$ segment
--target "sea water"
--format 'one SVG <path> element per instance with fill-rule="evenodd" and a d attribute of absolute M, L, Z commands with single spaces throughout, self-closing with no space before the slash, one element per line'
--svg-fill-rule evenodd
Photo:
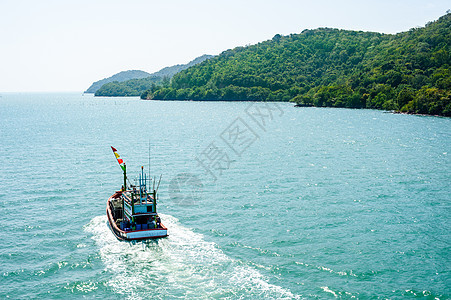
<path fill-rule="evenodd" d="M 450 298 L 451 119 L 445 118 L 392 114 L 381 111 L 320 108 L 296 108 L 287 103 L 142 101 L 137 98 L 101 98 L 77 93 L 59 94 L 2 94 L 0 98 L 0 277 L 0 298 L 105 298 L 109 299 L 242 298 L 308 299 L 313 298 Z M 108 228 L 105 212 L 107 198 L 122 186 L 123 176 L 110 147 L 115 146 L 127 165 L 129 181 L 133 183 L 142 165 L 152 178 L 150 185 L 158 186 L 160 176 L 158 212 L 170 235 L 166 238 L 142 242 L 119 242 Z"/>

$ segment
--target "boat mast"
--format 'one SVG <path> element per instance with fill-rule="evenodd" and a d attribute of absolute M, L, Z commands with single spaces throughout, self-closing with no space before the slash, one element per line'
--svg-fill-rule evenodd
<path fill-rule="evenodd" d="M 124 162 L 123 166 L 124 182 L 124 191 L 127 190 L 127 185 L 126 180 L 127 182 L 126 169 L 126 165 Z"/>
<path fill-rule="evenodd" d="M 120 166 L 123 171 L 124 177 L 124 183 L 123 187 L 124 191 L 127 190 L 127 182 L 126 171 L 126 167 L 125 163 L 117 152 L 117 149 L 112 146 L 111 147 L 111 148 Z"/>

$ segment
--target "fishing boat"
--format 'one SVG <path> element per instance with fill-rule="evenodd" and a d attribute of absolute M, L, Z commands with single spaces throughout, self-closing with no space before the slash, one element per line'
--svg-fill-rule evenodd
<path fill-rule="evenodd" d="M 126 166 L 124 162 L 120 157 L 115 148 L 111 146 L 114 154 L 123 171 L 124 177 L 123 185 L 120 191 L 116 191 L 113 195 L 108 198 L 106 210 L 110 229 L 116 237 L 121 240 L 139 240 L 159 238 L 168 236 L 167 229 L 162 223 L 157 211 L 157 194 L 158 186 L 155 190 L 155 181 L 151 192 L 148 191 L 148 180 L 143 167 L 141 167 L 141 172 L 139 176 L 137 185 L 127 184 L 128 181 L 126 171 Z"/>

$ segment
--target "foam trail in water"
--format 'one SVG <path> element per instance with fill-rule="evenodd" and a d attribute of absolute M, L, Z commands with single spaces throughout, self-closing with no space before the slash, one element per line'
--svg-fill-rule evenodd
<path fill-rule="evenodd" d="M 134 299 L 139 299 L 152 297 L 161 298 L 209 298 L 213 297 L 228 298 L 268 297 L 273 298 L 299 298 L 288 290 L 269 283 L 265 277 L 257 270 L 231 258 L 224 254 L 214 243 L 204 241 L 202 235 L 180 225 L 177 219 L 168 215 L 160 215 L 168 229 L 169 237 L 155 241 L 131 243 L 118 241 L 108 229 L 106 216 L 98 216 L 85 226 L 85 230 L 93 234 L 93 238 L 100 248 L 100 254 L 107 270 L 113 274 L 109 284 L 116 292 Z"/>

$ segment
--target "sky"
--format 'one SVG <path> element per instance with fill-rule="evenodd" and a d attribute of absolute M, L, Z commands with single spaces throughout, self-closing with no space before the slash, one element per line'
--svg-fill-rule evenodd
<path fill-rule="evenodd" d="M 413 27 L 421 27 L 445 14 L 451 7 L 451 2 L 439 0 L 362 0 L 332 1 L 318 0 L 240 0 L 217 1 L 187 0 L 38 0 L 0 0 L 0 92 L 84 92 L 93 82 L 126 70 L 141 70 L 151 73 L 167 66 L 186 63 L 203 54 L 216 55 L 228 49 L 253 44 L 270 39 L 276 34 L 286 35 L 320 27 L 330 27 L 342 29 L 396 33 L 408 30 Z"/>

